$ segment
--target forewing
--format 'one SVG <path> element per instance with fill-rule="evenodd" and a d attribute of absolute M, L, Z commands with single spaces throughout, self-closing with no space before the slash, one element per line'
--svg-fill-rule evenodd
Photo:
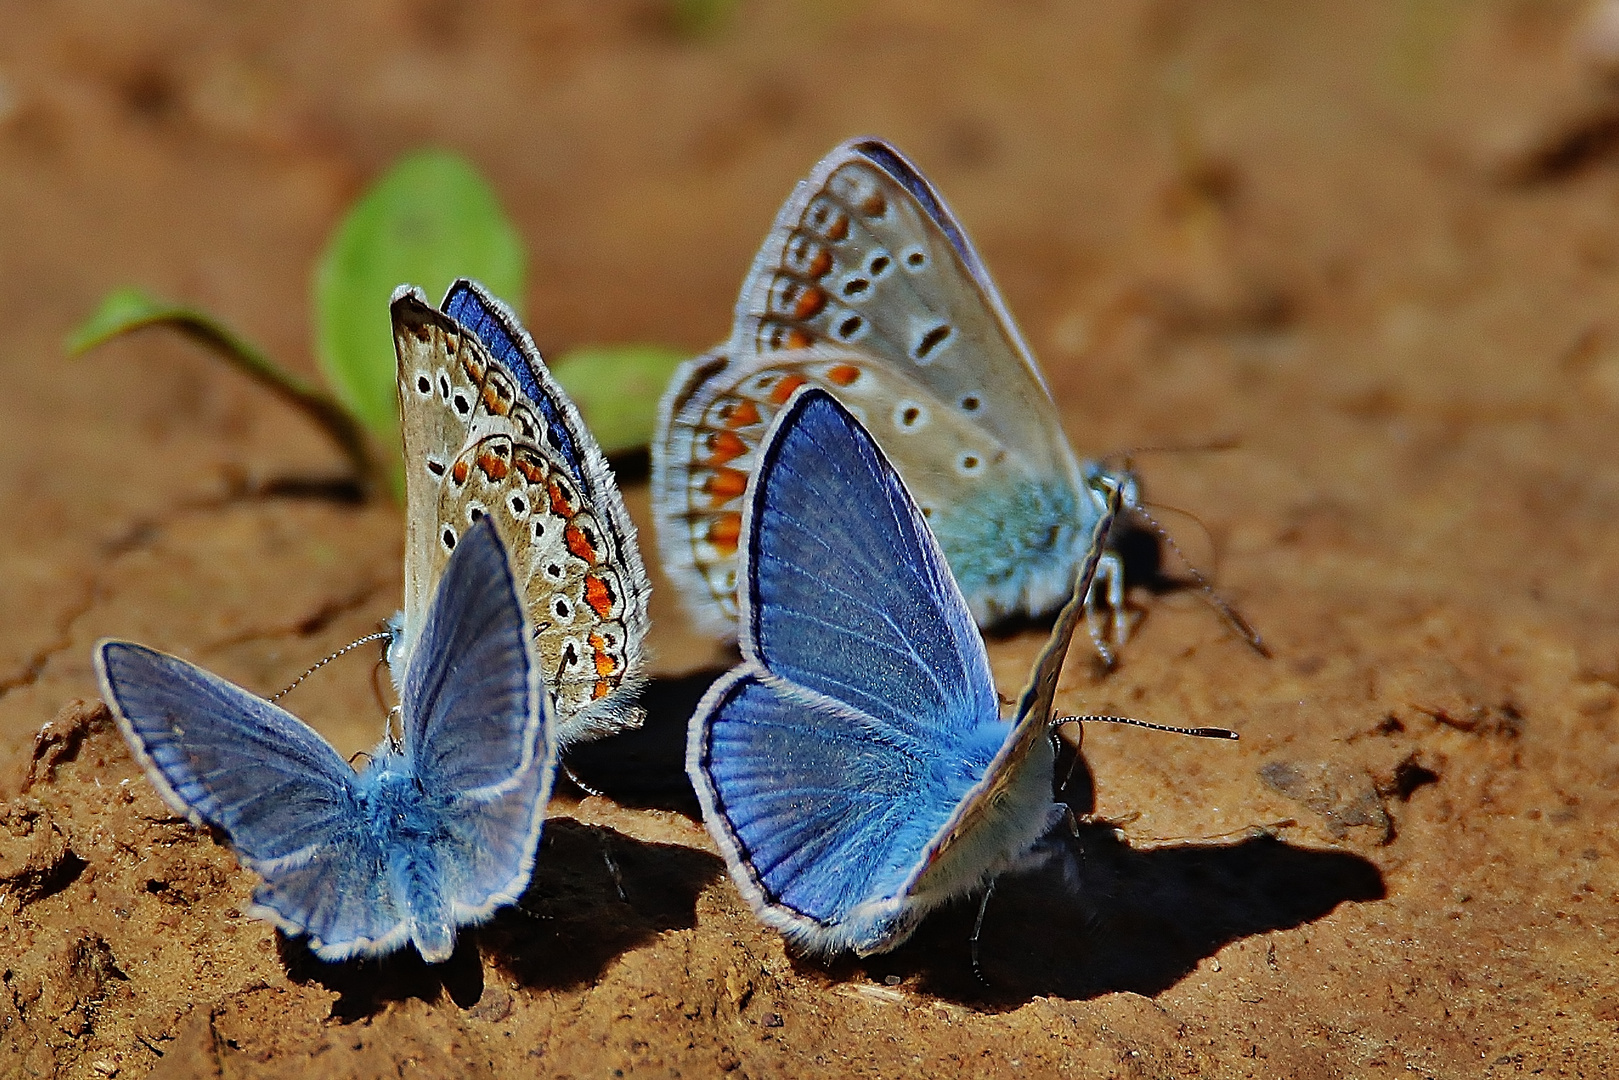
<path fill-rule="evenodd" d="M 570 399 L 552 377 L 533 342 L 511 311 L 476 282 L 463 279 L 452 285 L 442 306 L 445 313 L 463 323 L 478 339 L 486 362 L 463 453 L 492 436 L 508 436 L 533 459 L 549 463 L 545 493 L 555 514 L 563 517 L 569 551 L 586 566 L 563 591 L 578 590 L 580 596 L 563 595 L 568 611 L 556 615 L 556 562 L 548 556 L 525 571 L 530 606 L 553 677 L 564 743 L 639 725 L 642 713 L 633 701 L 644 681 L 645 637 L 649 628 L 650 585 L 639 550 L 636 533 L 607 460 Z M 606 590 L 584 580 L 587 573 Z"/>
<path fill-rule="evenodd" d="M 424 789 L 438 793 L 441 809 L 432 840 L 453 914 L 463 922 L 518 897 L 531 871 L 556 766 L 557 738 L 528 622 L 508 558 L 492 521 L 486 517 L 463 534 L 446 566 L 419 641 L 410 658 L 402 699 L 406 755 Z"/>
<path fill-rule="evenodd" d="M 194 823 L 220 829 L 244 865 L 262 877 L 252 910 L 289 933 L 307 935 L 314 950 L 327 959 L 384 951 L 403 941 L 403 919 L 386 885 L 381 854 L 355 795 L 355 773 L 321 736 L 283 710 L 186 661 L 129 642 L 109 641 L 98 644 L 95 659 L 102 690 L 134 755 L 165 800 Z"/>
<path fill-rule="evenodd" d="M 903 156 L 882 140 L 863 138 L 843 143 L 823 159 L 787 200 L 755 260 L 740 296 L 729 354 L 739 356 L 819 345 L 853 348 L 908 374 L 928 389 L 933 406 L 972 418 L 998 445 L 1012 449 L 1076 485 L 1079 469 L 1035 362 L 964 231 L 929 182 Z"/>
<path fill-rule="evenodd" d="M 484 520 L 467 531 L 458 541 L 441 577 L 421 632 L 410 650 L 401 696 L 405 755 L 423 785 L 435 790 L 457 791 L 473 799 L 491 798 L 514 785 L 536 755 L 554 760 L 555 736 L 548 723 L 538 665 L 533 654 L 532 631 L 518 595 L 510 561 L 491 521 Z"/>
<path fill-rule="evenodd" d="M 774 675 L 842 703 L 917 741 L 947 738 L 999 713 L 988 663 L 977 629 L 921 514 L 881 451 L 843 406 L 823 391 L 807 388 L 782 410 L 765 442 L 749 493 L 743 531 L 746 548 L 741 643 L 743 654 Z"/>
<path fill-rule="evenodd" d="M 465 441 L 484 366 L 475 340 L 469 350 L 464 329 L 432 307 L 419 289 L 402 285 L 394 294 L 390 306 L 396 356 L 406 480 L 405 605 L 404 630 L 407 636 L 419 630 L 444 560 L 439 555 L 442 543 L 437 516 L 441 494 L 449 469 Z"/>
<path fill-rule="evenodd" d="M 184 660 L 130 642 L 105 641 L 96 646 L 95 661 L 102 690 L 134 755 L 167 803 L 195 823 L 223 831 L 246 866 L 268 877 L 279 864 L 294 862 L 351 830 L 357 821 L 353 770 L 320 735 L 286 711 Z"/>

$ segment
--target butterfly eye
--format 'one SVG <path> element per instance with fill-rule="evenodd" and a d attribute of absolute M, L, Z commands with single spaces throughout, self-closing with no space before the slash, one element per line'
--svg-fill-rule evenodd
<path fill-rule="evenodd" d="M 465 394 L 458 391 L 455 394 L 453 400 L 453 407 L 456 412 L 463 417 L 469 414 L 471 409 L 471 405 Z"/>
<path fill-rule="evenodd" d="M 958 462 L 958 466 L 961 471 L 966 474 L 974 473 L 980 468 L 982 463 L 980 458 L 976 455 L 971 453 L 967 453 L 962 455 Z"/>
<path fill-rule="evenodd" d="M 543 539 L 546 533 L 546 524 L 544 519 L 538 519 L 533 524 L 532 528 L 534 539 L 537 541 Z"/>
<path fill-rule="evenodd" d="M 484 517 L 486 512 L 483 506 L 476 504 L 469 504 L 467 511 L 467 517 L 470 522 L 475 523 Z"/>
<path fill-rule="evenodd" d="M 867 279 L 858 277 L 848 280 L 842 287 L 842 294 L 845 298 L 854 299 L 864 294 L 869 290 L 871 282 Z"/>
<path fill-rule="evenodd" d="M 523 517 L 528 511 L 528 506 L 526 500 L 519 494 L 514 493 L 509 497 L 508 504 L 512 516 L 519 518 Z"/>
<path fill-rule="evenodd" d="M 571 607 L 564 598 L 559 597 L 554 600 L 553 609 L 558 618 L 564 620 L 570 620 L 572 612 Z"/>
<path fill-rule="evenodd" d="M 928 260 L 926 252 L 918 248 L 912 248 L 903 253 L 903 262 L 907 268 L 914 271 L 922 269 L 926 264 Z"/>
<path fill-rule="evenodd" d="M 441 534 L 441 542 L 446 551 L 452 551 L 456 545 L 457 541 L 457 537 L 453 528 L 449 526 L 445 526 Z"/>
<path fill-rule="evenodd" d="M 855 339 L 864 328 L 865 324 L 863 318 L 858 315 L 850 315 L 839 323 L 835 329 L 835 335 L 841 340 L 847 342 Z"/>
<path fill-rule="evenodd" d="M 441 478 L 445 475 L 447 467 L 443 461 L 432 458 L 425 458 L 425 464 L 426 468 L 434 477 Z"/>
<path fill-rule="evenodd" d="M 429 376 L 425 373 L 418 373 L 416 380 L 416 389 L 419 395 L 424 396 L 429 396 L 432 391 L 432 382 Z"/>
<path fill-rule="evenodd" d="M 438 387 L 440 399 L 449 400 L 451 387 L 447 375 L 441 372 L 438 379 Z"/>
<path fill-rule="evenodd" d="M 560 581 L 564 577 L 562 567 L 558 564 L 552 563 L 547 565 L 545 572 L 547 577 L 554 581 Z"/>
<path fill-rule="evenodd" d="M 872 278 L 877 279 L 882 277 L 891 270 L 892 262 L 891 256 L 887 252 L 879 250 L 871 255 L 867 263 L 867 272 Z"/>
<path fill-rule="evenodd" d="M 960 402 L 960 406 L 963 411 L 970 412 L 975 412 L 980 408 L 981 404 L 980 400 L 977 396 L 969 395 L 962 398 Z"/>
<path fill-rule="evenodd" d="M 920 508 L 924 518 L 929 519 L 931 518 L 933 512 L 933 508 L 929 506 L 924 506 Z"/>

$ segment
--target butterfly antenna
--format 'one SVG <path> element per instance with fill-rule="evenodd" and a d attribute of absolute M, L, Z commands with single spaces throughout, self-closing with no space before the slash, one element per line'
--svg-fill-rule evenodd
<path fill-rule="evenodd" d="M 1218 727 L 1194 727 L 1190 728 L 1161 725 L 1132 718 L 1106 715 L 1081 715 L 1061 718 L 1057 723 L 1080 722 L 1101 722 L 1133 726 L 1150 730 L 1198 737 L 1228 740 L 1236 740 L 1240 737 L 1236 731 Z"/>
<path fill-rule="evenodd" d="M 364 644 L 374 641 L 388 638 L 390 635 L 384 632 L 378 632 L 363 637 L 347 645 L 326 657 L 305 671 L 286 687 L 267 700 L 274 703 L 289 693 L 315 672 L 343 655 Z"/>
<path fill-rule="evenodd" d="M 1135 507 L 1132 515 L 1147 524 L 1155 536 L 1173 552 L 1197 585 L 1204 600 L 1238 635 L 1255 652 L 1269 660 L 1273 654 L 1256 629 L 1214 590 L 1207 578 L 1187 556 L 1165 528 L 1155 518 L 1140 507 Z M 1175 512 L 1185 514 L 1207 531 L 1201 520 L 1194 515 L 1171 507 Z"/>
<path fill-rule="evenodd" d="M 1133 458 L 1137 455 L 1219 452 L 1237 449 L 1241 444 L 1240 438 L 1235 435 L 1215 438 L 1199 443 L 1171 444 L 1162 444 L 1136 447 L 1108 453 L 1100 460 L 1110 465 L 1117 461 L 1122 463 L 1127 472 L 1133 467 Z"/>

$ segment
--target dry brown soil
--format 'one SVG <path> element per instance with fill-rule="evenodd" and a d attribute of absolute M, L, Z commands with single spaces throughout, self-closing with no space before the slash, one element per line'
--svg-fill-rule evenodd
<path fill-rule="evenodd" d="M 1546 0 L 758 2 L 709 37 L 681 37 L 659 1 L 419 0 L 238 5 L 181 0 L 0 0 L 0 473 L 0 1076 L 609 1076 L 1468 1077 L 1619 1075 L 1619 745 L 1619 109 L 1579 4 Z M 1111 675 L 1070 663 L 1063 707 L 1241 729 L 1237 745 L 1093 728 L 1074 801 L 1091 816 L 1046 872 L 1007 881 L 987 911 L 982 986 L 967 964 L 973 903 L 939 913 L 906 948 L 869 962 L 808 963 L 759 926 L 724 874 L 677 769 L 681 723 L 724 653 L 689 634 L 665 589 L 655 603 L 658 675 L 647 732 L 582 754 L 576 767 L 614 797 L 559 798 L 524 913 L 504 913 L 437 971 L 406 958 L 325 967 L 240 913 L 252 886 L 226 849 L 175 819 L 152 793 L 94 700 L 90 645 L 110 633 L 174 650 L 264 693 L 395 610 L 400 591 L 398 510 L 321 496 L 342 463 L 307 423 L 179 339 L 152 333 L 68 362 L 60 341 L 107 289 L 130 282 L 214 310 L 292 365 L 310 370 L 307 270 L 343 206 L 396 155 L 427 142 L 461 149 L 488 172 L 534 251 L 527 314 L 543 349 L 645 338 L 697 350 L 722 336 L 741 273 L 790 183 L 841 137 L 886 134 L 931 172 L 972 231 L 1047 369 L 1070 436 L 1082 453 L 1232 440 L 1234 449 L 1138 457 L 1162 519 L 1274 646 L 1272 661 L 1251 654 L 1185 589 L 1136 590 L 1145 617 Z M 291 704 L 349 752 L 381 729 L 365 659 L 312 679 Z M 1014 693 L 1045 631 L 1036 625 L 991 643 L 1002 689 Z M 628 499 L 646 525 L 644 463 L 629 462 Z"/>

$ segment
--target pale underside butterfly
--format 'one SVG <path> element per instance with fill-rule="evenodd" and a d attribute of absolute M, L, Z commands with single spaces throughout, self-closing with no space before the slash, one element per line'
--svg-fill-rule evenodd
<path fill-rule="evenodd" d="M 926 515 L 976 621 L 983 626 L 1012 615 L 1044 613 L 1065 601 L 1106 508 L 1100 486 L 1121 493 L 1128 514 L 1139 497 L 1134 476 L 1075 458 L 1041 374 L 982 263 L 957 221 L 928 181 L 889 144 L 870 138 L 847 141 L 822 160 L 787 200 L 744 282 L 729 343 L 684 365 L 665 394 L 653 447 L 653 491 L 659 543 L 666 567 L 699 625 L 718 634 L 736 634 L 738 548 L 747 478 L 756 466 L 763 434 L 797 386 L 818 386 L 834 394 L 870 429 Z M 1122 561 L 1112 549 L 1105 551 L 1085 610 L 1102 654 L 1127 634 Z M 1112 627 L 1102 632 L 1100 591 L 1113 615 Z"/>
<path fill-rule="evenodd" d="M 512 312 L 472 281 L 453 284 L 439 310 L 433 308 L 419 290 L 401 286 L 391 302 L 406 465 L 405 604 L 400 631 L 407 642 L 434 584 L 461 537 L 479 520 L 490 518 L 510 550 L 535 634 L 544 679 L 553 696 L 563 746 L 638 725 L 643 714 L 635 699 L 644 684 L 650 588 L 636 542 L 636 533 L 604 455 Z"/>
<path fill-rule="evenodd" d="M 834 397 L 808 388 L 789 401 L 772 422 L 745 495 L 741 528 L 741 664 L 712 686 L 690 722 L 687 767 L 705 818 L 737 884 L 761 919 L 810 952 L 881 952 L 902 943 L 926 912 L 1014 866 L 1064 813 L 1053 801 L 1053 705 L 1058 677 L 1123 493 L 1104 476 L 1093 487 L 1099 505 L 1065 606 L 1010 720 L 1003 720 L 983 641 L 922 512 L 881 450 Z"/>
<path fill-rule="evenodd" d="M 385 736 L 358 775 L 323 737 L 280 707 L 179 658 L 128 642 L 103 640 L 94 651 L 100 686 L 133 753 L 162 797 L 193 823 L 221 831 L 244 866 L 261 876 L 250 910 L 290 934 L 305 936 L 311 949 L 326 961 L 386 953 L 412 943 L 430 963 L 450 958 L 458 927 L 481 921 L 502 905 L 516 902 L 529 881 L 557 762 L 556 734 L 528 620 L 505 552 L 491 525 L 469 531 L 444 569 L 413 641 L 394 657 L 401 698 L 399 736 Z"/>

